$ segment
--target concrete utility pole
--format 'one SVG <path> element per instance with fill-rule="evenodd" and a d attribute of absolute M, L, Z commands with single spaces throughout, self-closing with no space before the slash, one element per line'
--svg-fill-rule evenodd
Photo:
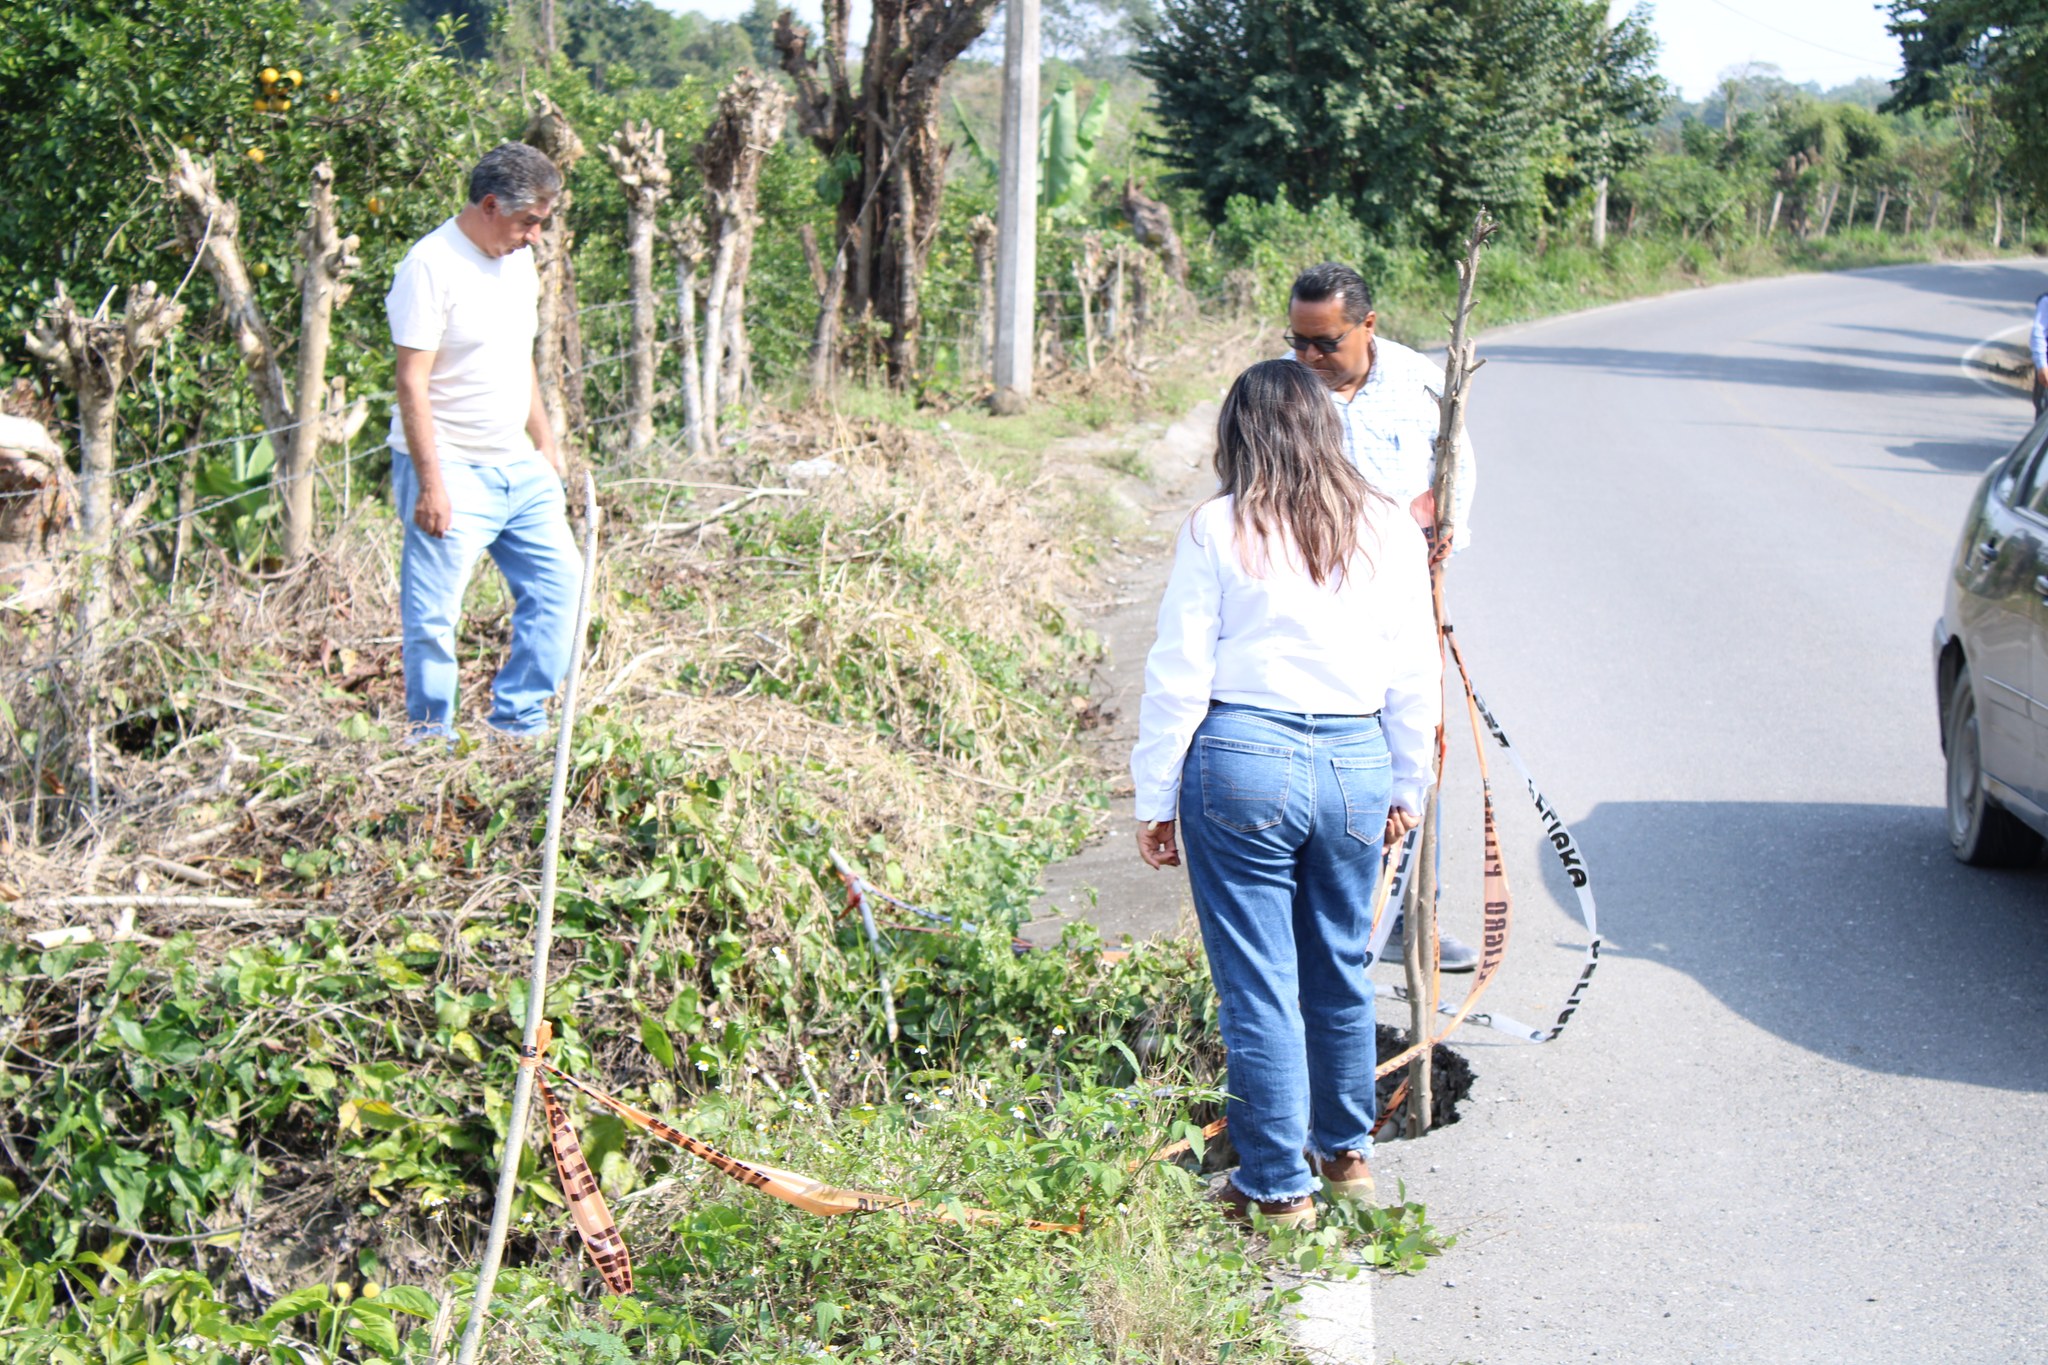
<path fill-rule="evenodd" d="M 1040 0 L 1007 0 L 1000 154 L 993 410 L 1000 415 L 1022 412 L 1031 395 L 1035 322 L 1035 271 L 1039 104 Z"/>

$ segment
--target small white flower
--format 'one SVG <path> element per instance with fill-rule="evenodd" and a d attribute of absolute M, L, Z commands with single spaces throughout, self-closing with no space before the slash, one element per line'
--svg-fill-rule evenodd
<path fill-rule="evenodd" d="M 1020 1297 L 1013 1297 L 1013 1306 L 1020 1308 L 1025 1307 L 1025 1301 Z"/>
<path fill-rule="evenodd" d="M 922 1057 L 928 1055 L 928 1048 L 924 1045 L 920 1044 L 914 1050 L 915 1055 Z"/>
<path fill-rule="evenodd" d="M 709 1069 L 708 1063 L 700 1059 L 695 1062 L 695 1069 L 701 1073 L 706 1073 Z"/>
<path fill-rule="evenodd" d="M 1020 1106 L 1012 1106 L 1010 1110 L 1012 1117 L 1023 1121 L 1027 1116 L 1026 1111 Z"/>
<path fill-rule="evenodd" d="M 1067 1030 L 1062 1026 L 1055 1026 L 1052 1030 L 1052 1035 L 1056 1038 L 1066 1036 Z"/>
<path fill-rule="evenodd" d="M 943 1097 L 951 1097 L 954 1092 L 950 1086 L 942 1086 L 938 1088 L 937 1094 Z"/>
<path fill-rule="evenodd" d="M 1010 1046 L 1013 1051 L 1023 1051 L 1027 1046 L 1026 1040 L 1022 1037 L 1016 1037 L 1011 1040 Z"/>

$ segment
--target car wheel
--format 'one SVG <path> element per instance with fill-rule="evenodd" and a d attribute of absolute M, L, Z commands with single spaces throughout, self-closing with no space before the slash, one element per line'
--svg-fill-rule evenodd
<path fill-rule="evenodd" d="M 1959 671 L 1953 686 L 1946 724 L 1948 829 L 1952 850 L 1958 860 L 1974 866 L 2001 867 L 2028 866 L 2041 855 L 2042 837 L 1997 804 L 1985 790 L 1979 725 L 1972 678 L 1966 666 Z"/>

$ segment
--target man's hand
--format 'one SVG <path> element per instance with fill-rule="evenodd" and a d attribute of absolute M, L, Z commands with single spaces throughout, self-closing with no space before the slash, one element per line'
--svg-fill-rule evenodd
<path fill-rule="evenodd" d="M 1137 832 L 1139 855 L 1148 867 L 1155 869 L 1170 866 L 1179 866 L 1181 862 L 1175 840 L 1175 820 L 1143 822 Z"/>
<path fill-rule="evenodd" d="M 430 485 L 423 484 L 418 492 L 413 520 L 420 530 L 436 538 L 443 537 L 452 523 L 452 506 L 444 485 L 436 482 Z"/>
<path fill-rule="evenodd" d="M 2048 367 L 2035 367 L 2035 383 L 2037 388 L 2048 388 Z"/>
<path fill-rule="evenodd" d="M 1429 564 L 1433 567 L 1443 564 L 1450 556 L 1453 546 L 1453 536 L 1446 534 L 1439 534 L 1432 530 L 1427 530 L 1424 535 L 1429 547 Z"/>
<path fill-rule="evenodd" d="M 1390 849 L 1407 835 L 1418 824 L 1418 817 L 1401 806 L 1390 806 L 1384 834 L 1383 846 Z"/>

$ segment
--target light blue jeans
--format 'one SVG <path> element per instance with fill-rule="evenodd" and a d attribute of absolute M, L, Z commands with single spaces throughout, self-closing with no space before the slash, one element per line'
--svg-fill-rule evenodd
<path fill-rule="evenodd" d="M 479 557 L 488 552 L 506 579 L 514 602 L 510 655 L 495 677 L 489 725 L 500 731 L 522 736 L 546 729 L 547 704 L 566 677 L 582 574 L 560 479 L 539 453 L 501 465 L 474 465 L 442 460 L 441 471 L 452 509 L 450 529 L 439 539 L 422 532 L 413 521 L 420 483 L 409 456 L 393 450 L 393 496 L 405 530 L 401 580 L 402 654 L 412 738 L 453 735 L 458 691 L 456 633 L 464 593 Z"/>
<path fill-rule="evenodd" d="M 1181 838 L 1228 1051 L 1229 1131 L 1241 1162 L 1233 1181 L 1243 1194 L 1261 1202 L 1296 1198 L 1319 1188 L 1303 1153 L 1326 1157 L 1369 1150 L 1375 1106 L 1375 990 L 1365 971 L 1370 915 L 1391 791 L 1391 760 L 1379 717 L 1300 715 L 1235 704 L 1213 702 L 1184 762 L 1180 809 Z"/>

